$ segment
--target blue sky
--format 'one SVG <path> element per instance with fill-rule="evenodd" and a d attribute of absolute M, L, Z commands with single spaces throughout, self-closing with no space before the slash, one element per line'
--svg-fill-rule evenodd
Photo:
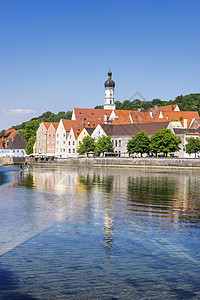
<path fill-rule="evenodd" d="M 0 130 L 5 129 L 39 115 L 48 110 L 55 112 L 71 110 L 75 107 L 85 107 L 92 108 L 98 105 L 104 104 L 104 82 L 107 78 L 107 70 L 111 67 L 116 84 L 115 93 L 115 100 L 130 99 L 138 90 L 147 101 L 157 98 L 164 100 L 174 99 L 178 95 L 199 92 L 200 80 L 200 24 L 199 20 L 200 10 L 200 0 L 194 0 L 123 0 L 97 1 L 39 0 L 0 0 Z"/>

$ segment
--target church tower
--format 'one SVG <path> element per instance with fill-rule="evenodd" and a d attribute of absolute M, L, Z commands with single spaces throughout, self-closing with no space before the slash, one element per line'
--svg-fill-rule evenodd
<path fill-rule="evenodd" d="M 105 84 L 105 102 L 104 109 L 110 109 L 115 110 L 114 98 L 114 94 L 115 82 L 111 79 L 112 77 L 112 73 L 110 69 L 109 70 L 108 75 L 108 79 L 106 80 L 104 86 Z"/>

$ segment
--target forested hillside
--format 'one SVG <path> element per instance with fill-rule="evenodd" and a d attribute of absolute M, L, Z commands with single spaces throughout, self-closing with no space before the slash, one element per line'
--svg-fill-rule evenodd
<path fill-rule="evenodd" d="M 49 111 L 47 111 L 38 117 L 32 118 L 30 121 L 26 122 L 24 122 L 19 125 L 12 126 L 12 128 L 16 129 L 17 130 L 23 130 L 28 122 L 35 121 L 44 122 L 59 122 L 61 118 L 62 119 L 71 119 L 72 113 L 72 111 L 68 111 L 66 112 L 62 111 L 57 114 L 55 114 Z"/>
<path fill-rule="evenodd" d="M 147 109 L 156 106 L 154 105 L 160 106 L 164 106 L 174 104 L 178 104 L 181 111 L 198 111 L 199 115 L 200 113 L 200 94 L 198 93 L 194 93 L 196 94 L 191 94 L 183 96 L 182 95 L 175 98 L 175 100 L 163 101 L 160 99 L 154 99 L 151 101 L 142 101 L 138 99 L 134 99 L 133 101 L 127 100 L 122 101 L 124 102 L 116 101 L 115 100 L 116 109 L 123 110 L 137 110 L 141 108 Z M 103 108 L 103 106 L 97 106 L 94 108 Z"/>

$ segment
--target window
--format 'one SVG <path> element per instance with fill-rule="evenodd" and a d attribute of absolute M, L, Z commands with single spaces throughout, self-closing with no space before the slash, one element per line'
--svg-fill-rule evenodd
<path fill-rule="evenodd" d="M 65 133 L 63 133 L 63 137 L 65 137 Z"/>
<path fill-rule="evenodd" d="M 56 152 L 58 152 L 58 148 L 56 148 Z"/>
<path fill-rule="evenodd" d="M 92 125 L 93 129 L 95 129 L 95 124 Z"/>
<path fill-rule="evenodd" d="M 63 148 L 63 152 L 65 152 L 65 148 Z"/>
<path fill-rule="evenodd" d="M 73 145 L 75 145 L 75 142 L 73 140 Z"/>
<path fill-rule="evenodd" d="M 52 141 L 52 144 L 54 144 L 54 138 Z"/>
<path fill-rule="evenodd" d="M 57 137 L 59 137 L 59 134 L 57 134 Z"/>
<path fill-rule="evenodd" d="M 121 147 L 121 140 L 119 140 L 119 147 Z"/>
<path fill-rule="evenodd" d="M 47 144 L 49 144 L 49 140 L 47 140 Z"/>
<path fill-rule="evenodd" d="M 60 148 L 60 152 L 62 152 L 62 148 Z"/>
<path fill-rule="evenodd" d="M 52 150 L 50 149 L 52 148 L 48 147 L 48 151 Z"/>
<path fill-rule="evenodd" d="M 81 143 L 81 141 L 79 141 L 79 146 Z"/>
<path fill-rule="evenodd" d="M 57 144 L 59 144 L 59 141 L 57 141 Z"/>
<path fill-rule="evenodd" d="M 69 153 L 71 153 L 71 149 L 69 149 Z"/>
<path fill-rule="evenodd" d="M 85 123 L 83 123 L 83 128 L 85 128 Z M 79 128 L 78 129 L 79 131 Z"/>
<path fill-rule="evenodd" d="M 115 147 L 117 147 L 117 140 L 115 140 Z"/>
<path fill-rule="evenodd" d="M 65 141 L 63 141 L 63 144 L 65 144 Z"/>
<path fill-rule="evenodd" d="M 68 144 L 70 145 L 70 140 Z"/>
<path fill-rule="evenodd" d="M 73 149 L 73 153 L 75 153 L 75 149 Z"/>
<path fill-rule="evenodd" d="M 51 134 L 49 134 L 49 137 L 51 137 Z"/>
<path fill-rule="evenodd" d="M 54 146 L 52 146 L 52 151 L 54 151 Z"/>
<path fill-rule="evenodd" d="M 17 153 L 19 153 L 19 150 L 17 150 Z"/>
<path fill-rule="evenodd" d="M 15 150 L 13 150 L 13 153 L 15 153 Z"/>
<path fill-rule="evenodd" d="M 54 137 L 54 133 L 53 132 L 52 137 Z"/>

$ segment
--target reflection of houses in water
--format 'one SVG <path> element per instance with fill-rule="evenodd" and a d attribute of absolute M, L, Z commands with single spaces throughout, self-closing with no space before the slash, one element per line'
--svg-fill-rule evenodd
<path fill-rule="evenodd" d="M 134 168 L 130 169 L 126 168 L 112 168 L 108 167 L 104 168 L 98 167 L 94 168 L 84 167 L 65 167 L 33 168 L 33 183 L 35 188 L 41 190 L 55 192 L 57 197 L 65 194 L 65 197 L 59 198 L 60 206 L 64 205 L 62 209 L 63 216 L 70 213 L 74 217 L 80 214 L 83 221 L 89 220 L 89 222 L 99 224 L 99 220 L 103 219 L 105 234 L 105 240 L 109 243 L 109 238 L 112 242 L 113 221 L 116 211 L 113 207 L 113 203 L 119 205 L 115 195 L 119 195 L 120 201 L 123 202 L 127 210 L 133 214 L 137 213 L 145 215 L 150 215 L 164 221 L 175 223 L 179 226 L 179 220 L 183 218 L 193 218 L 192 214 L 186 214 L 183 212 L 196 212 L 199 208 L 199 203 L 196 199 L 200 193 L 198 172 L 194 171 L 183 171 L 179 170 L 175 171 L 163 170 L 138 169 Z M 67 206 L 68 212 L 63 208 Z"/>
<path fill-rule="evenodd" d="M 72 170 L 64 168 L 55 168 L 51 169 L 45 168 L 40 168 L 38 171 L 38 167 L 37 169 L 33 169 L 33 175 L 35 187 L 39 190 L 56 191 L 54 192 L 63 193 L 67 193 L 65 192 L 70 190 L 68 189 L 74 189 L 76 185 L 77 179 L 77 173 Z"/>

